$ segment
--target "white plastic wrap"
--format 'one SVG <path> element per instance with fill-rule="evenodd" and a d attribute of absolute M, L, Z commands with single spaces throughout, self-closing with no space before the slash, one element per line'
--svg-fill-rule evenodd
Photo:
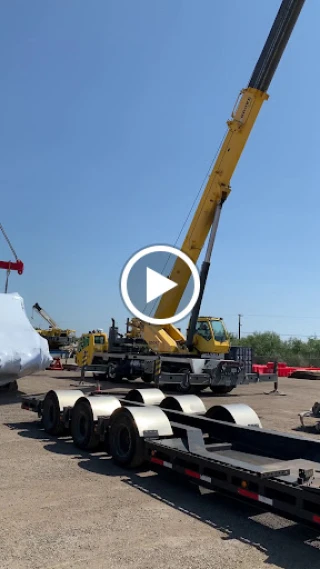
<path fill-rule="evenodd" d="M 18 293 L 4 294 L 0 294 L 0 386 L 6 384 L 23 377 L 45 369 L 49 366 L 52 361 L 47 340 L 41 337 L 38 332 L 34 329 L 27 316 L 24 305 L 24 300 Z"/>

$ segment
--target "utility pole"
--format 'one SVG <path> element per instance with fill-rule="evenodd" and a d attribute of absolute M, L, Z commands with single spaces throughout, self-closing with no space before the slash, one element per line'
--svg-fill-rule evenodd
<path fill-rule="evenodd" d="M 238 337 L 239 341 L 241 338 L 241 325 L 242 327 L 241 319 L 243 316 L 242 314 L 238 314 Z"/>

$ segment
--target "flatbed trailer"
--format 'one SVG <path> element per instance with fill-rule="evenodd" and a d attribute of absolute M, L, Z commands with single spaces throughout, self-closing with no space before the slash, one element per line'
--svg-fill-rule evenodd
<path fill-rule="evenodd" d="M 42 397 L 23 397 L 21 408 L 36 412 L 41 419 L 45 431 L 52 435 L 62 436 L 71 435 L 76 447 L 89 450 L 97 449 L 101 444 L 117 464 L 125 468 L 136 468 L 148 464 L 152 470 L 167 469 L 200 486 L 259 504 L 262 509 L 275 512 L 285 517 L 320 528 L 320 441 L 263 429 L 256 413 L 247 404 L 216 405 L 207 410 L 200 398 L 195 395 L 178 395 L 166 397 L 158 388 L 147 389 L 132 389 L 123 400 L 104 393 L 85 395 L 79 390 L 52 390 Z"/>

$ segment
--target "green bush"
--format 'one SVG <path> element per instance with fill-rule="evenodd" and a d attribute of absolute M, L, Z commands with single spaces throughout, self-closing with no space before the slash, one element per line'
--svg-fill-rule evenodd
<path fill-rule="evenodd" d="M 309 366 L 320 367 L 320 339 L 311 336 L 306 342 L 294 337 L 283 341 L 277 333 L 270 331 L 265 332 L 256 332 L 245 337 L 239 341 L 232 333 L 230 336 L 232 346 L 244 346 L 253 348 L 254 362 L 264 364 L 270 361 L 286 362 L 290 366 Z"/>

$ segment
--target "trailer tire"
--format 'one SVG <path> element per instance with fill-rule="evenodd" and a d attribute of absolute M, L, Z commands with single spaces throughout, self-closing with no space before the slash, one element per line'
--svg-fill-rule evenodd
<path fill-rule="evenodd" d="M 210 386 L 211 391 L 216 395 L 224 395 L 231 392 L 235 387 L 233 386 Z"/>
<path fill-rule="evenodd" d="M 109 438 L 108 445 L 110 449 L 110 453 L 113 459 L 116 464 L 130 468 L 135 468 L 142 465 L 145 461 L 144 456 L 144 445 L 143 440 L 140 436 L 132 415 L 124 408 L 114 411 L 110 421 Z"/>
<path fill-rule="evenodd" d="M 15 380 L 11 382 L 0 387 L 0 391 L 5 391 L 11 393 L 18 391 L 18 384 L 17 380 Z"/>
<path fill-rule="evenodd" d="M 61 421 L 60 412 L 60 407 L 58 398 L 55 392 L 51 389 L 46 395 L 43 402 L 42 415 L 42 424 L 44 428 L 45 432 L 51 435 L 60 436 L 64 434 L 65 428 Z"/>
<path fill-rule="evenodd" d="M 76 447 L 82 450 L 88 450 L 90 451 L 96 449 L 99 445 L 100 441 L 98 436 L 94 429 L 94 421 L 90 403 L 82 399 L 77 402 L 72 410 L 71 427 L 71 433 L 73 441 Z"/>

